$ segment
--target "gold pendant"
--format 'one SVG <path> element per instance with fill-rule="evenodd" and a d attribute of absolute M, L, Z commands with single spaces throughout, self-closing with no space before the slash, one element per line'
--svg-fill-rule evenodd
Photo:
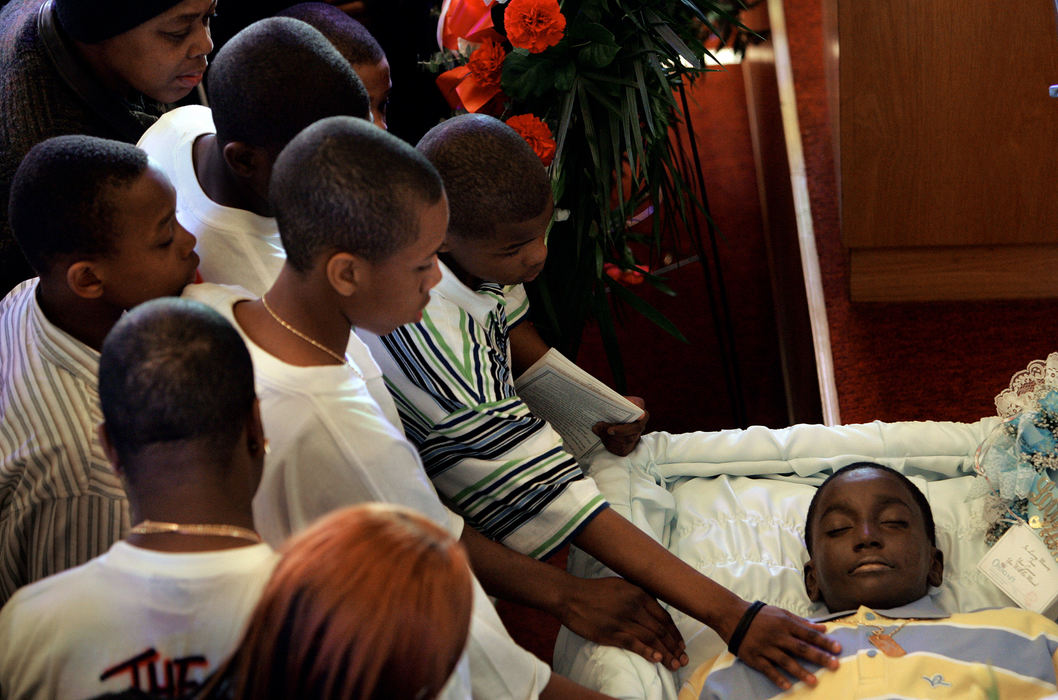
<path fill-rule="evenodd" d="M 907 653 L 889 634 L 881 632 L 874 632 L 868 637 L 868 641 L 874 646 L 883 652 L 886 656 L 893 657 L 902 657 Z"/>

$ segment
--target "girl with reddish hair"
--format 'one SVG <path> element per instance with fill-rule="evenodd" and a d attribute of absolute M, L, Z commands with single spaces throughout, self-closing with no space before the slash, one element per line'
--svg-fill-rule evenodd
<path fill-rule="evenodd" d="M 469 628 L 472 602 L 471 574 L 463 547 L 441 528 L 411 510 L 387 504 L 366 504 L 339 510 L 287 541 L 283 555 L 253 614 L 239 649 L 201 697 L 246 699 L 327 698 L 427 699 L 437 697 L 464 651 Z"/>

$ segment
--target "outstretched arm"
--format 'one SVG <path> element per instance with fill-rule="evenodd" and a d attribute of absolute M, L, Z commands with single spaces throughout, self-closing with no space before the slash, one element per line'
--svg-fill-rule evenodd
<path fill-rule="evenodd" d="M 725 641 L 729 641 L 749 604 L 732 592 L 697 571 L 666 550 L 648 535 L 610 508 L 594 517 L 573 540 L 578 546 L 627 579 L 714 629 Z M 785 674 L 814 686 L 816 677 L 801 665 L 802 660 L 835 670 L 839 663 L 833 655 L 840 652 L 840 645 L 822 634 L 825 626 L 808 622 L 784 610 L 766 605 L 754 618 L 738 649 L 738 656 L 750 666 L 764 673 L 780 688 L 787 689 L 792 686 Z"/>
<path fill-rule="evenodd" d="M 466 524 L 461 537 L 479 581 L 489 594 L 550 613 L 575 633 L 598 643 L 626 649 L 674 670 L 687 663 L 683 641 L 671 618 L 655 599 L 636 586 L 619 578 L 583 579 L 575 577 L 559 568 L 518 553 L 490 540 Z"/>

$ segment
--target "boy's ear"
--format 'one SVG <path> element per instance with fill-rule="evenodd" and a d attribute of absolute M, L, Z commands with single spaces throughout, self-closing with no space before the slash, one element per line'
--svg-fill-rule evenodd
<path fill-rule="evenodd" d="M 810 600 L 814 602 L 818 602 L 822 600 L 822 596 L 820 590 L 813 560 L 809 559 L 804 566 L 804 581 L 806 591 Z"/>
<path fill-rule="evenodd" d="M 242 142 L 234 141 L 225 145 L 222 151 L 224 159 L 228 167 L 238 176 L 245 179 L 253 179 L 255 175 L 265 169 L 268 163 L 268 157 L 263 149 Z"/>
<path fill-rule="evenodd" d="M 938 547 L 932 547 L 932 555 L 927 580 L 928 584 L 935 587 L 941 586 L 943 581 L 943 553 Z"/>
<path fill-rule="evenodd" d="M 73 263 L 66 270 L 66 284 L 77 296 L 87 299 L 96 299 L 102 296 L 105 288 L 96 261 L 82 260 Z"/>
<path fill-rule="evenodd" d="M 247 447 L 253 457 L 263 457 L 267 449 L 268 442 L 266 438 L 261 417 L 259 402 L 255 397 L 252 410 L 247 419 L 246 425 Z"/>
<path fill-rule="evenodd" d="M 366 280 L 369 270 L 368 262 L 359 256 L 346 252 L 340 252 L 332 255 L 326 262 L 325 271 L 327 279 L 332 288 L 339 294 L 346 297 L 352 296 Z"/>

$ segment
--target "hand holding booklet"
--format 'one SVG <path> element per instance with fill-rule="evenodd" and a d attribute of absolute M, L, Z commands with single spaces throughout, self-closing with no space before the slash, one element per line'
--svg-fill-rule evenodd
<path fill-rule="evenodd" d="M 602 441 L 591 429 L 597 422 L 626 423 L 635 421 L 643 414 L 643 410 L 583 370 L 552 348 L 514 381 L 516 391 L 535 416 L 545 420 L 562 436 L 566 448 L 580 462 L 602 447 Z"/>

